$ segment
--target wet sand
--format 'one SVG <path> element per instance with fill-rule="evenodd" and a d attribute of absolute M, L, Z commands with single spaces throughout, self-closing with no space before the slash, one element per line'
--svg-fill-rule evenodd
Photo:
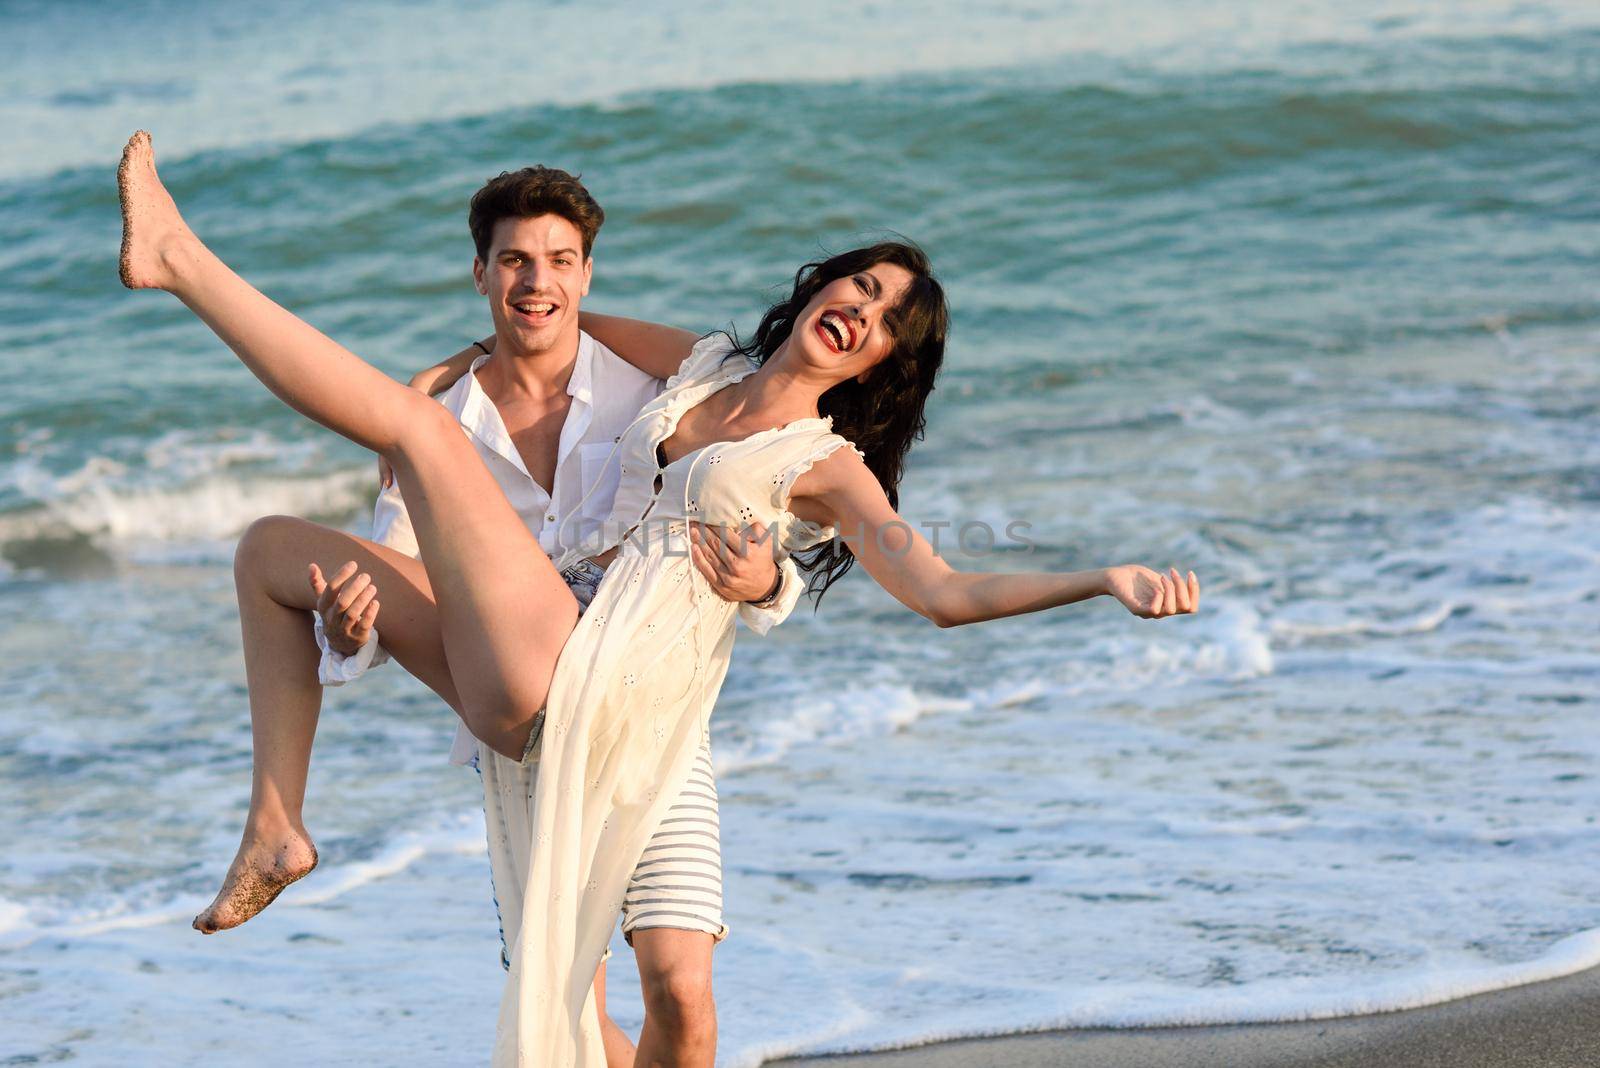
<path fill-rule="evenodd" d="M 894 1051 L 771 1060 L 765 1066 L 809 1066 L 813 1068 L 990 1068 L 1350 1068 L 1592 1068 L 1600 1064 L 1600 967 L 1566 977 L 1411 1010 L 1308 1022 L 1220 1026 L 1056 1031 L 954 1040 Z"/>

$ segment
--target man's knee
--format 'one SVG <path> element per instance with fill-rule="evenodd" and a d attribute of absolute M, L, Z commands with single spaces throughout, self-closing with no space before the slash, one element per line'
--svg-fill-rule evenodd
<path fill-rule="evenodd" d="M 710 963 L 697 960 L 678 960 L 666 964 L 641 969 L 641 981 L 646 1008 L 663 1024 L 689 1026 L 708 1022 L 713 1011 L 713 996 Z"/>

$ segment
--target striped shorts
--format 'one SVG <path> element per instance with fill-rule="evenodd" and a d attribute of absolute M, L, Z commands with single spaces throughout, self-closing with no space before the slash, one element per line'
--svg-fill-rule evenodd
<path fill-rule="evenodd" d="M 631 948 L 635 929 L 663 927 L 711 933 L 714 944 L 723 941 L 730 931 L 722 918 L 722 881 L 718 802 L 709 745 L 709 734 L 705 734 L 686 783 L 649 841 L 630 878 L 622 906 L 622 933 Z M 605 569 L 585 560 L 560 572 L 578 601 L 579 615 L 590 605 Z M 527 760 L 543 733 L 544 710 L 539 711 L 522 759 Z M 509 954 L 502 925 L 502 964 L 509 969 Z M 612 955 L 609 946 L 601 957 L 602 963 Z"/>

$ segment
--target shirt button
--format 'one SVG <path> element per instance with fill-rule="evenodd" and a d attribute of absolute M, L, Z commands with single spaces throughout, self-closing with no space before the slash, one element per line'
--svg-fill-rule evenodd
<path fill-rule="evenodd" d="M 555 521 L 556 516 L 552 515 L 547 515 L 546 519 L 551 522 Z"/>

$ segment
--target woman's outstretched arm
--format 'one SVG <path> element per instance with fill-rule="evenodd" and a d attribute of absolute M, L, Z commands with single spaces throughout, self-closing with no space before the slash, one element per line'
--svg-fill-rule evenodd
<path fill-rule="evenodd" d="M 942 628 L 1046 610 L 1105 594 L 1113 596 L 1134 614 L 1148 619 L 1198 610 L 1199 582 L 1192 571 L 1184 579 L 1174 570 L 1167 576 L 1137 564 L 1074 572 L 968 573 L 955 570 L 935 551 L 934 547 L 894 510 L 873 474 L 852 450 L 839 448 L 795 481 L 789 509 L 802 519 L 835 527 L 851 552 L 874 579 L 901 602 Z"/>

